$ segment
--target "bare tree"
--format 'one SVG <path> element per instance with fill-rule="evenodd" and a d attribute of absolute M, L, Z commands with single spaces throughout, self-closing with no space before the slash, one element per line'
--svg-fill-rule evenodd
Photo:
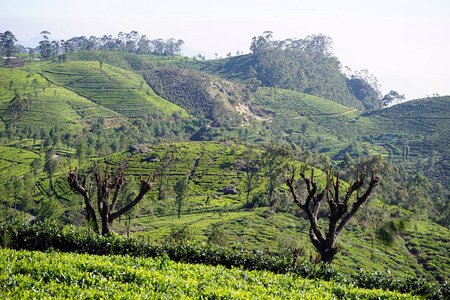
<path fill-rule="evenodd" d="M 101 170 L 95 173 L 95 179 L 97 186 L 97 207 L 102 223 L 102 235 L 109 235 L 111 231 L 113 222 L 114 220 L 130 210 L 141 201 L 145 194 L 151 190 L 156 179 L 156 172 L 154 173 L 146 179 L 140 175 L 141 186 L 140 187 L 139 193 L 134 200 L 115 212 L 115 208 L 119 195 L 126 180 L 124 176 L 124 170 L 120 171 L 116 174 L 111 176 L 109 166 L 103 171 Z M 68 181 L 70 187 L 80 193 L 83 197 L 85 201 L 87 217 L 88 223 L 92 224 L 94 229 L 98 234 L 99 230 L 98 223 L 94 208 L 91 204 L 91 193 L 92 183 L 87 188 L 87 174 L 85 174 L 81 184 L 78 180 L 77 167 L 75 170 L 67 173 L 63 171 Z"/>
<path fill-rule="evenodd" d="M 312 243 L 320 255 L 322 263 L 331 263 L 338 250 L 336 242 L 349 220 L 355 215 L 361 206 L 366 201 L 373 190 L 378 184 L 379 178 L 372 173 L 372 176 L 367 189 L 361 196 L 359 191 L 365 182 L 365 173 L 359 174 L 359 168 L 357 169 L 356 180 L 353 184 L 349 186 L 343 200 L 341 197 L 340 188 L 339 171 L 334 179 L 331 169 L 326 172 L 327 176 L 327 183 L 326 188 L 319 193 L 317 183 L 314 179 L 314 169 L 311 170 L 311 178 L 305 177 L 306 165 L 301 168 L 300 175 L 306 185 L 308 195 L 303 203 L 298 198 L 294 185 L 295 169 L 293 170 L 291 179 L 287 179 L 286 183 L 290 190 L 297 205 L 306 212 L 310 223 L 310 238 Z M 321 204 L 325 199 L 328 204 L 329 213 L 328 216 L 328 231 L 323 235 L 319 228 L 318 221 L 318 215 Z M 356 197 L 349 212 L 349 202 L 356 191 Z"/>

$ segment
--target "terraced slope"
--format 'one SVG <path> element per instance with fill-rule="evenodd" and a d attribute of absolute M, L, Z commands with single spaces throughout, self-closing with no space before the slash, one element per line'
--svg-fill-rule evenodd
<path fill-rule="evenodd" d="M 157 241 L 168 239 L 173 231 L 187 225 L 196 240 L 206 241 L 214 226 L 226 232 L 229 245 L 238 245 L 251 250 L 289 251 L 289 247 L 305 248 L 303 255 L 307 257 L 314 251 L 308 236 L 308 226 L 305 215 L 293 204 L 290 195 L 283 194 L 284 184 L 279 190 L 281 201 L 273 208 L 259 208 L 245 209 L 245 185 L 243 172 L 236 174 L 234 164 L 241 156 L 246 146 L 226 143 L 204 142 L 196 142 L 154 146 L 145 153 L 122 152 L 105 158 L 105 162 L 113 168 L 124 165 L 127 175 L 150 174 L 160 166 L 158 159 L 165 157 L 166 153 L 176 153 L 180 160 L 170 173 L 167 181 L 169 186 L 174 186 L 177 181 L 189 173 L 194 161 L 199 158 L 191 179 L 192 183 L 189 200 L 179 219 L 174 211 L 173 202 L 168 198 L 157 202 L 157 187 L 148 194 L 147 199 L 154 199 L 151 205 L 157 209 L 157 215 L 141 212 L 140 217 L 133 220 L 134 237 L 144 236 Z M 413 275 L 443 281 L 447 280 L 450 263 L 448 257 L 449 230 L 430 222 L 415 222 L 403 233 L 396 240 L 392 247 L 388 247 L 377 241 L 373 244 L 374 225 L 368 223 L 366 214 L 377 210 L 392 216 L 398 213 L 398 206 L 390 206 L 372 198 L 371 202 L 347 228 L 339 241 L 340 252 L 336 257 L 335 264 L 347 275 L 356 274 L 359 268 L 369 272 L 390 272 L 396 276 Z M 251 194 L 257 198 L 259 192 L 264 192 L 267 184 L 266 179 L 262 179 Z M 235 184 L 239 193 L 226 195 L 219 189 Z M 316 169 L 315 174 L 319 184 L 323 184 L 324 177 L 321 171 Z M 124 232 L 124 225 L 115 224 L 115 229 Z M 430 242 L 430 235 L 434 235 L 434 243 Z"/>
<path fill-rule="evenodd" d="M 275 115 L 279 118 L 293 118 L 307 116 L 314 116 L 337 115 L 352 111 L 353 109 L 335 102 L 306 94 L 288 90 L 269 88 L 259 88 L 252 96 L 252 105 L 262 110 L 267 113 Z"/>
<path fill-rule="evenodd" d="M 21 118 L 17 120 L 18 126 L 30 125 L 40 127 L 53 127 L 56 125 L 68 131 L 81 131 L 85 125 L 85 121 L 94 118 L 102 117 L 120 123 L 124 117 L 120 114 L 93 102 L 63 87 L 53 84 L 35 72 L 25 70 L 0 68 L 0 121 L 0 130 L 4 130 L 7 126 L 13 123 L 12 117 L 8 110 L 9 103 L 14 97 L 15 93 L 20 94 L 22 99 L 26 102 L 27 106 L 25 112 Z"/>
<path fill-rule="evenodd" d="M 69 89 L 84 97 L 89 99 L 96 103 L 127 117 L 144 117 L 144 119 L 157 111 L 161 111 L 168 115 L 181 110 L 183 116 L 187 117 L 188 115 L 185 110 L 167 101 L 156 95 L 150 87 L 146 84 L 141 76 L 135 73 L 107 65 L 100 67 L 98 62 L 70 62 L 62 64 L 49 66 L 43 70 L 44 76 L 54 83 L 67 89 Z"/>
<path fill-rule="evenodd" d="M 411 101 L 376 112 L 375 114 L 391 120 L 397 125 L 397 130 L 400 131 L 426 136 L 426 143 L 416 144 L 412 142 L 412 147 L 421 147 L 423 152 L 431 152 L 434 148 L 438 147 L 449 153 L 450 145 L 450 96 L 445 97 L 438 97 L 426 99 L 420 99 Z"/>

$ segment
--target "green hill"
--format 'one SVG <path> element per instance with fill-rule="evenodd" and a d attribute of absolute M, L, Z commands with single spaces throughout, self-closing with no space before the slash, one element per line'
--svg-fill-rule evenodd
<path fill-rule="evenodd" d="M 268 114 L 278 118 L 289 119 L 300 117 L 315 116 L 338 115 L 344 114 L 352 111 L 352 109 L 343 105 L 338 104 L 332 101 L 317 97 L 288 90 L 269 88 L 259 88 L 252 95 L 252 99 L 251 104 L 256 108 Z"/>
<path fill-rule="evenodd" d="M 127 117 L 140 117 L 144 119 L 158 110 L 168 115 L 183 109 L 164 100 L 156 95 L 138 74 L 111 66 L 105 65 L 100 68 L 98 63 L 94 62 L 69 62 L 63 64 L 53 65 L 48 68 L 43 69 L 43 75 L 52 82 L 65 88 L 71 90 L 92 101 L 107 108 L 117 112 Z M 183 112 L 183 116 L 187 117 L 186 112 Z"/>
<path fill-rule="evenodd" d="M 157 171 L 159 181 L 145 201 L 127 216 L 131 221 L 132 234 L 159 240 L 167 239 L 181 229 L 190 229 L 194 239 L 206 241 L 215 227 L 226 234 L 230 243 L 251 249 L 289 252 L 289 246 L 305 247 L 304 256 L 308 257 L 311 251 L 305 218 L 292 202 L 286 186 L 281 185 L 275 189 L 274 204 L 267 203 L 268 176 L 261 164 L 258 174 L 259 181 L 247 202 L 243 171 L 238 164 L 249 144 L 281 144 L 291 150 L 283 175 L 295 164 L 305 163 L 318 169 L 316 174 L 323 185 L 324 176 L 321 170 L 332 165 L 349 182 L 357 163 L 368 172 L 373 167 L 383 180 L 374 198 L 341 238 L 341 251 L 335 263 L 346 274 L 355 274 L 360 267 L 368 272 L 391 272 L 397 276 L 412 275 L 445 282 L 450 272 L 448 229 L 436 225 L 433 221 L 448 227 L 449 155 L 449 97 L 416 100 L 378 111 L 366 112 L 359 109 L 377 109 L 373 99 L 358 99 L 338 70 L 336 60 L 322 53 L 306 53 L 282 49 L 266 49 L 249 55 L 211 61 L 193 60 L 187 58 L 97 51 L 79 51 L 53 61 L 28 61 L 20 68 L 0 67 L 0 199 L 5 211 L 0 222 L 11 221 L 12 209 L 16 199 L 24 211 L 38 217 L 48 201 L 48 176 L 41 167 L 38 171 L 36 196 L 31 193 L 33 182 L 30 163 L 33 159 L 45 156 L 44 151 L 54 146 L 59 165 L 79 166 L 91 175 L 100 162 L 115 168 L 124 168 L 129 181 L 120 200 L 120 206 L 136 192 L 136 176 Z M 63 223 L 85 224 L 79 195 L 70 190 L 58 169 L 53 176 L 53 196 L 58 203 L 53 214 Z M 390 220 L 412 216 L 411 226 L 404 232 L 398 234 L 392 249 L 371 240 L 376 230 Z M 189 201 L 180 219 L 176 218 L 173 189 L 175 182 L 190 173 L 192 182 Z M 19 94 L 27 106 L 19 113 L 11 111 L 11 101 Z M 178 158 L 167 174 L 162 171 L 162 161 L 172 154 Z M 115 224 L 115 230 L 124 233 L 128 227 L 123 220 Z M 224 194 L 223 188 L 236 186 L 236 193 Z M 176 143 L 188 140 L 205 140 L 210 142 Z M 19 178 L 24 186 L 14 185 Z"/>
<path fill-rule="evenodd" d="M 0 108 L 0 116 L 3 122 L 0 125 L 3 130 L 8 126 L 12 126 L 13 121 L 11 115 L 8 111 L 9 102 L 12 100 L 16 92 L 20 94 L 27 104 L 26 112 L 18 121 L 18 126 L 22 127 L 26 124 L 41 127 L 52 127 L 56 125 L 69 131 L 81 131 L 83 127 L 83 120 L 87 119 L 103 117 L 107 119 L 120 119 L 122 115 L 98 105 L 87 99 L 78 95 L 71 91 L 52 84 L 39 75 L 34 72 L 25 70 L 0 68 Z"/>
<path fill-rule="evenodd" d="M 146 120 L 157 112 L 170 116 L 175 112 L 184 117 L 188 117 L 187 111 L 157 96 L 138 74 L 111 66 L 105 65 L 100 69 L 98 62 L 79 62 L 58 63 L 40 62 L 27 63 L 25 68 L 15 69 L 0 68 L 0 115 L 3 129 L 12 123 L 12 119 L 8 110 L 9 103 L 16 93 L 22 96 L 27 104 L 26 111 L 18 122 L 19 126 L 26 124 L 41 127 L 51 127 L 57 125 L 67 131 L 81 131 L 91 119 L 105 118 L 107 126 L 117 126 L 123 124 L 129 118 L 142 118 Z"/>
<path fill-rule="evenodd" d="M 234 110 L 233 105 L 241 100 L 242 87 L 234 85 L 218 78 L 205 73 L 173 67 L 164 67 L 144 72 L 144 76 L 153 89 L 162 97 L 184 108 L 192 114 L 198 117 L 203 117 L 215 121 L 219 126 L 225 123 L 238 125 L 240 123 L 237 115 Z"/>
<path fill-rule="evenodd" d="M 327 99 L 354 108 L 372 110 L 381 108 L 379 94 L 372 85 L 368 83 L 366 79 L 355 76 L 348 78 L 341 72 L 341 66 L 338 58 L 331 55 L 328 42 L 318 41 L 327 37 L 320 36 L 311 36 L 304 40 L 296 40 L 288 39 L 284 41 L 273 41 L 268 37 L 261 36 L 253 40 L 251 54 L 210 61 L 195 60 L 184 63 L 184 67 L 203 71 L 231 80 L 258 86 L 271 87 L 291 90 Z"/>
<path fill-rule="evenodd" d="M 170 191 L 170 186 L 174 186 L 177 181 L 190 172 L 193 185 L 190 194 L 190 200 L 179 220 L 176 215 L 170 193 L 162 200 L 158 200 L 158 187 L 147 197 L 153 200 L 151 207 L 143 208 L 138 213 L 141 217 L 133 219 L 134 237 L 148 237 L 152 240 L 166 240 L 177 230 L 185 226 L 189 227 L 193 238 L 205 242 L 215 226 L 227 234 L 228 245 L 240 245 L 247 249 L 270 250 L 274 252 L 289 252 L 290 247 L 305 247 L 304 255 L 308 257 L 314 251 L 309 241 L 307 220 L 292 201 L 285 184 L 277 190 L 277 202 L 275 206 L 258 208 L 258 197 L 264 198 L 268 180 L 261 170 L 261 180 L 253 192 L 254 209 L 245 209 L 245 186 L 244 173 L 235 169 L 234 165 L 244 154 L 246 147 L 238 144 L 201 142 L 166 145 L 159 145 L 151 148 L 149 153 L 127 152 L 105 158 L 104 162 L 112 167 L 123 166 L 128 175 L 149 174 L 159 168 L 160 162 L 148 158 L 163 158 L 169 153 L 176 153 L 180 159 L 170 172 L 164 189 Z M 386 205 L 379 201 L 373 201 L 349 227 L 339 242 L 341 251 L 334 262 L 344 274 L 356 274 L 359 267 L 368 272 L 384 272 L 389 269 L 395 276 L 414 275 L 445 281 L 450 265 L 447 246 L 450 241 L 448 229 L 426 222 L 414 221 L 407 230 L 398 237 L 392 249 L 378 242 L 373 247 L 372 239 L 374 232 L 374 224 L 370 217 L 370 211 L 388 215 L 392 217 L 400 213 L 398 207 Z M 229 185 L 236 185 L 238 193 L 234 194 L 226 194 L 220 190 Z M 387 182 L 377 193 L 382 201 L 385 189 L 392 189 Z M 317 170 L 316 175 L 319 182 L 324 180 L 323 173 Z M 424 251 L 424 247 L 435 247 L 431 252 Z M 124 226 L 118 224 L 117 230 L 124 232 Z M 292 165 L 298 162 L 291 158 L 288 162 Z M 196 160 L 194 172 L 191 168 Z M 145 210 L 152 214 L 146 216 Z M 265 206 L 264 200 L 259 204 Z"/>
<path fill-rule="evenodd" d="M 391 120 L 396 126 L 397 132 L 406 132 L 411 135 L 421 135 L 424 139 L 424 143 L 411 143 L 409 147 L 420 148 L 416 151 L 426 152 L 430 153 L 432 150 L 440 148 L 439 152 L 445 151 L 449 155 L 450 143 L 449 139 L 450 133 L 450 117 L 448 113 L 450 112 L 450 96 L 445 97 L 439 97 L 423 99 L 418 99 L 394 106 L 374 113 L 375 114 Z"/>

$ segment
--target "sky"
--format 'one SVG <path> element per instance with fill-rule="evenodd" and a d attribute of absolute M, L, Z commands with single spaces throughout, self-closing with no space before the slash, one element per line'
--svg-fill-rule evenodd
<path fill-rule="evenodd" d="M 273 40 L 283 40 L 289 38 L 302 38 L 314 34 L 322 34 L 333 38 L 333 54 L 337 56 L 343 67 L 347 66 L 354 71 L 365 69 L 377 78 L 383 95 L 392 90 L 405 95 L 407 100 L 435 95 L 450 95 L 450 0 L 349 0 L 345 1 L 319 0 L 153 0 L 15 0 L 2 3 L 0 7 L 0 32 L 11 31 L 23 46 L 36 46 L 42 30 L 50 31 L 50 40 L 68 39 L 78 36 L 98 36 L 109 35 L 116 36 L 120 32 L 130 32 L 134 30 L 150 39 L 182 39 L 189 54 L 201 53 L 211 58 L 241 51 L 248 53 L 252 38 L 261 35 L 265 31 L 273 31 Z"/>

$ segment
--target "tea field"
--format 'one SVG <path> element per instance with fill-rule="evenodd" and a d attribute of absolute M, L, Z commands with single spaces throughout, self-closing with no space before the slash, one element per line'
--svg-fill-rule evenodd
<path fill-rule="evenodd" d="M 102 256 L 72 253 L 20 251 L 1 249 L 0 254 L 3 258 L 0 264 L 0 295 L 5 299 L 60 299 L 64 298 L 105 299 L 262 299 L 421 299 L 407 294 L 378 290 L 359 289 L 350 284 L 303 279 L 289 274 L 282 275 L 264 271 L 246 271 L 239 268 L 227 269 L 220 266 L 215 267 L 171 262 L 166 256 L 154 259 L 119 256 Z"/>

